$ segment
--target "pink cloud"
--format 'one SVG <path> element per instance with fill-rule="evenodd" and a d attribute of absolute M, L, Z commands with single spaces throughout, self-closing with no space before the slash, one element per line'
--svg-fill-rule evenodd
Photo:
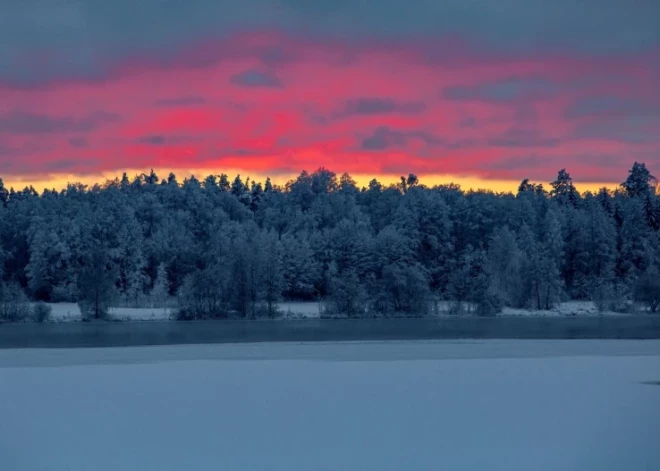
<path fill-rule="evenodd" d="M 660 125 L 657 71 L 649 65 L 659 52 L 627 58 L 595 58 L 583 56 L 486 55 L 457 40 L 405 43 L 321 41 L 272 33 L 253 33 L 183 49 L 170 58 L 136 57 L 108 67 L 105 77 L 86 80 L 62 80 L 34 88 L 0 85 L 0 172 L 26 176 L 45 172 L 90 173 L 140 167 L 197 168 L 232 168 L 263 172 L 296 172 L 324 165 L 337 171 L 374 174 L 412 172 L 422 175 L 436 173 L 511 179 L 552 178 L 558 168 L 568 167 L 576 179 L 619 181 L 638 153 L 659 157 L 649 165 L 660 164 L 660 142 L 652 137 Z M 612 103 L 643 103 L 644 120 L 640 120 L 631 104 L 605 122 L 591 112 L 566 112 L 579 106 L 586 94 L 613 97 Z"/>

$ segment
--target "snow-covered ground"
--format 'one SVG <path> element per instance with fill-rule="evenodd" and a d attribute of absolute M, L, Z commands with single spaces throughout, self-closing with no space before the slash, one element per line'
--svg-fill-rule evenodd
<path fill-rule="evenodd" d="M 317 302 L 284 302 L 277 305 L 284 318 L 319 318 L 321 314 L 321 305 Z"/>
<path fill-rule="evenodd" d="M 600 313 L 592 302 L 578 301 L 564 302 L 552 309 L 537 311 L 522 309 L 505 308 L 500 316 L 583 316 L 620 315 L 613 313 Z M 172 318 L 173 310 L 158 308 L 118 308 L 112 307 L 110 311 L 110 317 L 116 320 L 167 320 Z M 277 304 L 283 319 L 319 318 L 321 314 L 321 305 L 317 302 L 284 302 Z M 51 320 L 55 322 L 78 321 L 82 318 L 78 305 L 74 303 L 54 303 L 49 304 L 52 308 Z M 442 301 L 433 306 L 437 309 L 436 316 L 453 316 L 451 303 Z"/>
<path fill-rule="evenodd" d="M 166 320 L 172 318 L 172 310 L 165 308 L 109 308 L 109 314 L 110 318 L 118 320 Z"/>
<path fill-rule="evenodd" d="M 172 313 L 172 309 L 158 308 L 133 308 L 113 307 L 109 309 L 109 315 L 111 319 L 120 320 L 165 320 L 170 319 Z M 81 321 L 81 312 L 79 306 L 75 303 L 49 303 L 52 310 L 50 319 L 54 322 Z"/>
<path fill-rule="evenodd" d="M 13 471 L 248 470 L 291 471 L 330 470 L 489 470 L 636 471 L 660 469 L 660 385 L 651 384 L 660 380 L 660 341 L 462 341 L 458 342 L 414 342 L 218 345 L 62 350 L 0 350 L 0 469 Z"/>
<path fill-rule="evenodd" d="M 569 316 L 590 316 L 613 315 L 619 315 L 621 314 L 610 312 L 600 312 L 594 303 L 589 301 L 567 301 L 559 304 L 551 309 L 547 310 L 518 309 L 505 307 L 499 315 L 502 316 L 539 316 L 546 317 Z M 453 316 L 452 311 L 452 302 L 443 301 L 436 304 L 437 314 L 441 316 Z M 464 312 L 474 311 L 476 307 L 464 306 Z"/>
<path fill-rule="evenodd" d="M 50 319 L 55 322 L 76 321 L 81 320 L 81 312 L 79 306 L 75 303 L 47 303 L 51 308 L 51 314 Z"/>
<path fill-rule="evenodd" d="M 567 302 L 564 302 L 549 310 L 540 310 L 536 311 L 532 310 L 522 309 L 505 308 L 501 314 L 504 316 L 586 316 L 612 315 L 618 315 L 614 313 L 603 313 L 598 310 L 593 302 L 583 301 L 571 301 Z"/>
<path fill-rule="evenodd" d="M 109 311 L 110 318 L 117 320 L 167 320 L 172 318 L 173 310 L 164 308 L 134 308 L 112 307 Z M 320 317 L 320 307 L 319 303 L 313 302 L 285 302 L 277 305 L 285 318 L 316 318 Z M 81 312 L 77 303 L 48 303 L 52 310 L 51 317 L 51 321 L 56 322 L 81 321 Z"/>

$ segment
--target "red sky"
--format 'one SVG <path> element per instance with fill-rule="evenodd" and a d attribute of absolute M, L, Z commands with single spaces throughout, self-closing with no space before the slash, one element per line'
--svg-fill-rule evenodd
<path fill-rule="evenodd" d="M 302 171 L 324 166 L 338 173 L 346 171 L 363 180 L 374 176 L 387 181 L 412 171 L 429 183 L 453 180 L 472 186 L 510 189 L 523 178 L 547 182 L 564 166 L 584 188 L 621 182 L 634 161 L 645 161 L 652 170 L 660 166 L 660 47 L 614 54 L 543 50 L 508 50 L 478 46 L 465 34 L 420 38 L 345 38 L 329 35 L 295 34 L 273 28 L 239 32 L 215 38 L 183 42 L 164 54 L 141 49 L 111 58 L 100 57 L 102 74 L 45 74 L 43 80 L 23 81 L 7 76 L 0 83 L 0 176 L 10 185 L 62 186 L 67 180 L 95 181 L 127 171 L 131 174 L 154 168 L 183 175 L 226 172 L 283 181 Z M 22 56 L 21 68 L 36 76 L 69 59 L 55 48 Z"/>

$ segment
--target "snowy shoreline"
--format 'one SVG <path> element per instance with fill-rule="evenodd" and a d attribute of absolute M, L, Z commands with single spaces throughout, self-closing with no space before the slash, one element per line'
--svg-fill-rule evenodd
<path fill-rule="evenodd" d="M 545 318 L 566 317 L 628 317 L 632 315 L 644 316 L 648 314 L 642 310 L 630 313 L 608 312 L 600 312 L 593 303 L 585 301 L 570 301 L 561 303 L 549 310 L 537 310 L 506 308 L 493 317 L 499 318 L 522 317 L 541 317 Z M 107 322 L 158 321 L 175 321 L 177 309 L 173 308 L 143 307 L 109 307 Z M 351 319 L 347 316 L 324 316 L 321 302 L 283 302 L 278 304 L 278 316 L 272 320 L 281 321 L 286 320 L 325 319 Z M 42 303 L 49 307 L 50 313 L 47 323 L 75 322 L 83 322 L 80 307 L 75 303 Z M 428 315 L 419 317 L 434 319 L 477 318 L 476 314 L 467 303 L 462 313 L 457 314 L 452 311 L 452 304 L 447 301 L 435 302 Z M 397 318 L 414 318 L 410 316 L 398 316 L 373 317 L 376 319 Z M 231 317 L 225 320 L 241 320 L 240 316 L 235 318 Z M 29 318 L 21 322 L 31 323 L 33 321 Z M 267 318 L 258 318 L 258 320 L 271 320 Z M 369 316 L 362 319 L 370 319 Z"/>

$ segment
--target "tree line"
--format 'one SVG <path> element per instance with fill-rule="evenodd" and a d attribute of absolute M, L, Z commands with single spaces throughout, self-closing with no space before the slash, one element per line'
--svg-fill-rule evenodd
<path fill-rule="evenodd" d="M 593 300 L 601 310 L 628 310 L 633 302 L 642 302 L 654 313 L 660 303 L 658 268 L 660 264 L 660 201 L 656 194 L 656 181 L 644 164 L 636 162 L 618 189 L 579 194 L 565 169 L 548 188 L 524 179 L 515 194 L 464 190 L 453 184 L 426 187 L 412 174 L 395 185 L 384 186 L 375 179 L 361 189 L 347 173 L 340 176 L 324 168 L 303 173 L 283 186 L 212 174 L 201 181 L 192 176 L 179 183 L 174 173 L 161 181 L 154 172 L 93 185 L 70 184 L 63 191 L 7 190 L 0 179 L 0 302 L 0 317 L 20 316 L 6 306 L 19 306 L 23 300 L 79 303 L 86 317 L 104 317 L 109 306 L 177 306 L 180 319 L 276 316 L 278 301 L 322 301 L 328 314 L 352 316 L 425 315 L 441 300 L 458 312 L 468 307 L 481 315 L 493 315 L 506 306 L 545 310 L 564 300 Z"/>

